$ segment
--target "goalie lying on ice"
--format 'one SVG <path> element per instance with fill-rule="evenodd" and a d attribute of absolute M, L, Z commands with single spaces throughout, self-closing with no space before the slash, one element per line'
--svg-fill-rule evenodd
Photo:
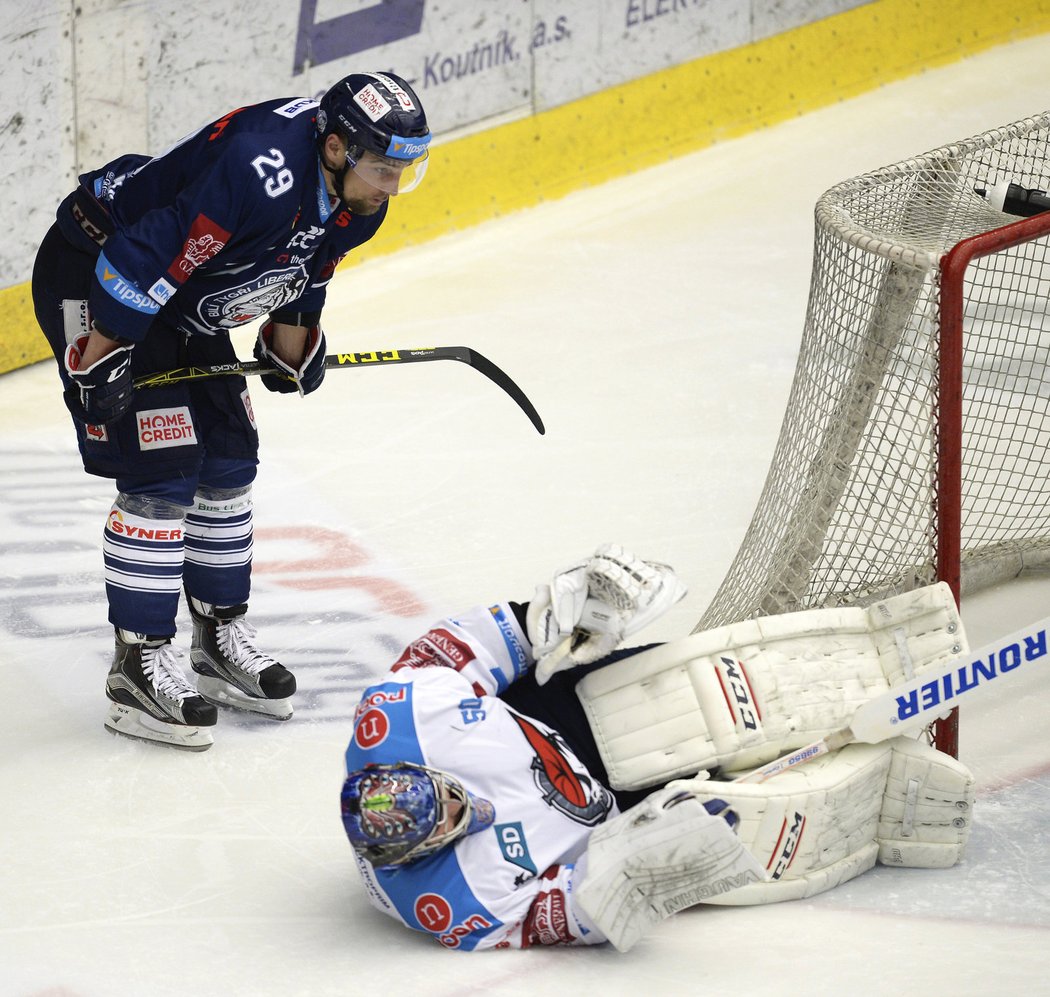
<path fill-rule="evenodd" d="M 556 574 L 527 604 L 502 602 L 442 620 L 408 646 L 385 679 L 363 692 L 347 752 L 341 816 L 374 907 L 454 949 L 610 942 L 625 952 L 661 919 L 697 903 L 754 904 L 807 897 L 849 880 L 876 864 L 944 868 L 959 860 L 969 834 L 974 780 L 963 765 L 920 741 L 900 737 L 879 745 L 853 744 L 759 783 L 734 782 L 734 776 L 846 725 L 860 703 L 967 650 L 962 628 L 947 586 L 932 586 L 861 609 L 816 610 L 752 621 L 662 644 L 615 651 L 620 642 L 665 612 L 685 593 L 671 569 L 607 544 L 583 562 Z"/>

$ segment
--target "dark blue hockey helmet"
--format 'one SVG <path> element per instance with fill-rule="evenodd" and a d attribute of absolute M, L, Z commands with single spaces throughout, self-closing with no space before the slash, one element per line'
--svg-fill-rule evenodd
<path fill-rule="evenodd" d="M 387 868 L 411 862 L 430 854 L 462 837 L 484 829 L 493 823 L 495 815 L 492 803 L 468 792 L 459 781 L 446 773 L 420 765 L 400 763 L 392 765 L 371 765 L 346 777 L 341 795 L 342 819 L 348 837 L 356 852 L 376 868 Z"/>
<path fill-rule="evenodd" d="M 431 134 L 421 102 L 410 85 L 393 73 L 353 73 L 338 82 L 321 97 L 316 117 L 318 143 L 334 132 L 347 141 L 347 168 L 352 169 L 370 183 L 392 194 L 406 193 L 418 186 L 426 170 Z"/>

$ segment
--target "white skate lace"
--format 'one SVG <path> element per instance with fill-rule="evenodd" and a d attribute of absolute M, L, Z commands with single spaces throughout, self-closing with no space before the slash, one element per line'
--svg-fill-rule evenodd
<path fill-rule="evenodd" d="M 197 690 L 186 678 L 180 666 L 178 656 L 170 644 L 164 644 L 156 647 L 143 647 L 141 654 L 142 670 L 158 692 L 172 700 L 182 700 L 197 695 Z"/>
<path fill-rule="evenodd" d="M 267 668 L 278 663 L 273 658 L 256 648 L 253 641 L 257 634 L 257 630 L 240 616 L 225 623 L 218 624 L 216 631 L 216 641 L 222 653 L 238 668 L 253 676 L 258 674 Z"/>

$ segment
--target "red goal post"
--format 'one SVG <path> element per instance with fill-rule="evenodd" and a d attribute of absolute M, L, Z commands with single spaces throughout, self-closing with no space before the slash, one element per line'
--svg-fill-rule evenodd
<path fill-rule="evenodd" d="M 940 403 L 938 409 L 937 514 L 939 525 L 937 532 L 937 579 L 948 583 L 960 605 L 962 592 L 963 467 L 964 401 L 964 343 L 967 270 L 973 261 L 1002 252 L 1050 235 L 1050 215 L 1047 211 L 961 241 L 946 254 L 941 262 L 940 325 Z M 958 756 L 958 712 L 954 711 L 934 726 L 934 741 L 941 750 Z"/>
<path fill-rule="evenodd" d="M 787 409 L 762 494 L 737 555 L 696 631 L 762 615 L 831 606 L 861 605 L 941 579 L 949 583 L 957 599 L 1030 569 L 1050 562 L 1050 211 L 1018 221 L 993 207 L 981 194 L 1000 183 L 1045 190 L 1050 180 L 1050 111 L 840 183 L 817 200 L 812 276 L 805 325 Z M 938 747 L 957 755 L 958 735 L 954 716 L 933 731 Z"/>

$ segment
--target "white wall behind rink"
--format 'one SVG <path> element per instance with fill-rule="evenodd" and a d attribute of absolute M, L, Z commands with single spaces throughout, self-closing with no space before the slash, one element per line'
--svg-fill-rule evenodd
<path fill-rule="evenodd" d="M 233 107 L 276 96 L 317 95 L 342 76 L 361 69 L 389 69 L 411 81 L 421 96 L 437 137 L 511 116 L 525 116 L 698 57 L 738 47 L 863 4 L 865 0 L 477 0 L 452 3 L 437 0 L 107 0 L 4 0 L 0 68 L 0 157 L 9 178 L 3 205 L 5 238 L 0 244 L 0 289 L 29 279 L 36 246 L 52 221 L 56 205 L 80 173 L 124 152 L 155 153 Z M 673 95 L 655 114 L 674 115 Z"/>

